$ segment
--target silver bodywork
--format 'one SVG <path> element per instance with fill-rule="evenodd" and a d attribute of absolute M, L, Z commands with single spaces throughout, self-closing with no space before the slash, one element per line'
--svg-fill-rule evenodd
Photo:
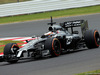
<path fill-rule="evenodd" d="M 37 43 L 42 42 L 40 41 L 44 41 L 48 38 L 35 37 L 37 38 L 34 40 L 32 40 L 23 47 L 18 50 L 17 58 L 18 57 L 20 57 L 23 51 L 27 52 L 28 50 L 33 49 L 33 50 L 36 49 L 34 45 Z"/>
<path fill-rule="evenodd" d="M 35 37 L 35 40 L 32 40 L 23 47 L 18 50 L 18 52 L 17 57 L 21 57 L 22 53 L 25 52 L 26 52 L 31 49 L 34 50 L 36 49 L 35 44 L 39 43 L 43 41 L 43 42 L 49 38 L 51 37 L 55 37 L 55 38 L 59 36 L 61 37 L 66 36 L 67 41 L 66 39 L 66 45 L 69 45 L 72 41 L 73 38 L 78 37 L 80 36 L 77 34 L 72 34 L 72 36 L 69 32 L 65 31 L 67 32 L 60 30 L 58 30 L 56 34 L 56 32 L 52 32 L 52 34 L 51 34 L 47 37 L 43 38 L 39 37 Z M 44 44 L 41 45 L 42 49 L 42 56 L 46 56 L 45 55 L 49 54 L 49 50 L 45 50 L 44 48 Z M 49 31 L 48 33 L 44 33 L 46 34 L 50 33 Z"/>
<path fill-rule="evenodd" d="M 27 44 L 25 45 L 23 46 L 25 47 L 19 48 L 17 46 L 16 51 L 16 53 L 13 52 L 14 48 L 12 49 L 11 50 L 13 54 L 9 54 L 9 52 L 8 50 L 8 54 L 5 55 L 1 57 L 2 61 L 6 60 L 7 61 L 9 62 L 11 60 L 13 63 L 13 60 L 17 60 L 22 57 L 24 57 L 24 53 L 27 53 L 27 57 L 32 57 L 37 58 L 42 57 L 46 57 L 50 55 L 51 56 L 55 56 L 51 53 L 54 53 L 58 51 L 59 54 L 63 53 L 63 51 L 67 52 L 68 51 L 79 49 L 85 47 L 86 47 L 86 43 L 84 37 L 84 35 L 88 29 L 88 25 L 87 21 L 81 20 L 69 21 L 61 23 L 59 24 L 61 25 L 55 25 L 55 21 L 54 23 L 51 16 L 51 23 L 48 23 L 49 26 L 50 24 L 49 30 L 48 28 L 49 32 L 46 33 L 39 37 L 34 37 L 35 39 L 33 40 L 29 40 L 31 41 L 26 40 Z M 74 27 L 81 27 L 82 32 L 82 36 L 79 35 L 78 31 L 74 31 Z M 55 43 L 56 42 L 57 44 L 57 40 L 59 45 L 56 45 Z M 70 28 L 71 33 L 68 31 Z M 54 40 L 56 37 L 56 40 L 54 43 Z M 56 53 L 55 55 L 57 56 Z M 60 48 L 57 48 L 58 47 Z"/>

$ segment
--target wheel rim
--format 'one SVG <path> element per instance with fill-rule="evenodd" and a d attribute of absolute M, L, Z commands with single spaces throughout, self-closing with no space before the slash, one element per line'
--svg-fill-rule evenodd
<path fill-rule="evenodd" d="M 99 44 L 100 41 L 100 38 L 98 32 L 99 31 L 95 31 L 94 36 L 96 46 L 99 46 L 100 42 Z"/>
<path fill-rule="evenodd" d="M 58 41 L 55 37 L 55 39 L 53 39 L 52 45 L 52 49 L 55 55 L 58 56 L 60 55 L 60 51 L 61 45 L 60 47 L 59 39 Z"/>
<path fill-rule="evenodd" d="M 98 47 L 100 43 L 99 44 L 100 40 L 100 39 L 97 33 L 96 33 L 95 37 L 96 39 L 96 43 Z"/>
<path fill-rule="evenodd" d="M 54 45 L 55 45 L 54 48 L 54 49 L 57 54 L 59 54 L 60 48 L 60 46 L 58 42 L 56 41 Z"/>
<path fill-rule="evenodd" d="M 16 54 L 17 50 L 19 49 L 18 45 L 14 44 L 13 44 L 11 48 L 11 52 L 14 54 Z"/>

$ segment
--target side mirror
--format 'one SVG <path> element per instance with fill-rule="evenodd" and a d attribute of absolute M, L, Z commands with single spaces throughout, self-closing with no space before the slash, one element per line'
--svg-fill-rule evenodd
<path fill-rule="evenodd" d="M 73 34 L 79 34 L 79 32 L 77 31 L 73 31 Z"/>
<path fill-rule="evenodd" d="M 36 38 L 36 35 L 33 35 L 32 38 Z"/>

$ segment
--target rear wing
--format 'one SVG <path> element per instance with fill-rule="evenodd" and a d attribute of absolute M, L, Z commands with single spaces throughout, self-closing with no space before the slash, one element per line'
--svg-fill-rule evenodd
<path fill-rule="evenodd" d="M 73 27 L 81 27 L 82 34 L 84 37 L 84 32 L 85 34 L 86 30 L 88 30 L 88 21 L 86 20 L 87 21 L 83 20 L 77 20 L 73 21 L 68 21 L 60 24 L 62 27 L 66 29 L 71 28 L 72 33 L 73 35 Z"/>

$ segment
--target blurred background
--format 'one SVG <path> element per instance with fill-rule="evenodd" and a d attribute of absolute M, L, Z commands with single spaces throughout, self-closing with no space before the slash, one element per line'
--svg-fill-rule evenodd
<path fill-rule="evenodd" d="M 7 4 L 8 3 L 24 2 L 24 1 L 57 1 L 57 0 L 0 0 L 0 4 Z M 62 0 L 62 1 L 82 1 L 82 0 Z M 92 1 L 92 0 L 83 0 L 83 1 Z M 59 0 L 58 1 L 59 1 Z"/>
<path fill-rule="evenodd" d="M 28 1 L 32 1 L 30 0 L 0 0 L 0 4 L 12 3 L 19 2 Z"/>

